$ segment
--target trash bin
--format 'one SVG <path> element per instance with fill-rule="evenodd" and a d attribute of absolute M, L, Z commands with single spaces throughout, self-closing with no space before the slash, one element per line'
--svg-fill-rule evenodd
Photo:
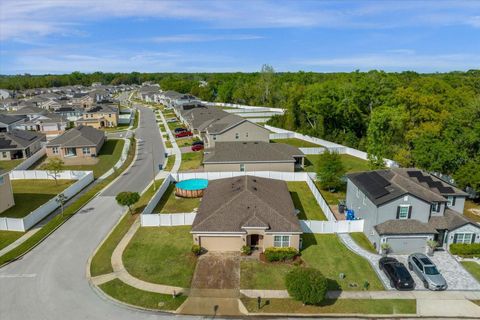
<path fill-rule="evenodd" d="M 346 204 L 344 200 L 340 200 L 338 206 L 338 210 L 340 214 L 344 214 L 346 209 Z"/>

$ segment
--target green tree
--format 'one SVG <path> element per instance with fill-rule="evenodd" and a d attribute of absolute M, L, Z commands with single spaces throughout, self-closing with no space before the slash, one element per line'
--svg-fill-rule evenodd
<path fill-rule="evenodd" d="M 116 200 L 119 205 L 128 207 L 130 213 L 133 214 L 132 207 L 135 204 L 140 200 L 140 196 L 138 192 L 130 192 L 126 191 L 120 193 L 116 196 Z"/>
<path fill-rule="evenodd" d="M 480 193 L 480 155 L 475 158 L 469 161 L 458 169 L 454 175 L 455 182 L 459 187 L 463 189 L 469 187 Z"/>
<path fill-rule="evenodd" d="M 288 292 L 291 297 L 306 304 L 313 305 L 319 304 L 324 301 L 327 291 L 327 280 L 319 270 L 312 268 L 298 267 L 287 273 L 285 280 L 286 287 Z"/>
<path fill-rule="evenodd" d="M 47 171 L 48 175 L 52 176 L 55 181 L 56 186 L 58 183 L 57 178 L 58 180 L 58 176 L 64 169 L 64 162 L 60 158 L 52 157 L 54 158 L 49 158 L 46 163 L 42 166 L 43 169 Z"/>
<path fill-rule="evenodd" d="M 339 190 L 344 185 L 342 179 L 346 172 L 345 168 L 343 165 L 340 155 L 336 152 L 331 152 L 327 149 L 320 155 L 316 170 L 317 174 L 317 178 L 320 182 L 322 188 L 330 190 Z"/>

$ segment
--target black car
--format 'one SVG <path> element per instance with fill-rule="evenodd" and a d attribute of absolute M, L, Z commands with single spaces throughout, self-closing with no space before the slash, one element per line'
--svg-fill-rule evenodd
<path fill-rule="evenodd" d="M 174 133 L 179 133 L 185 131 L 187 131 L 187 129 L 183 128 L 175 128 L 174 131 Z"/>
<path fill-rule="evenodd" d="M 204 142 L 200 140 L 196 141 L 195 140 L 192 144 L 192 146 L 199 145 L 204 145 Z"/>
<path fill-rule="evenodd" d="M 413 290 L 415 286 L 415 283 L 409 272 L 405 266 L 396 259 L 391 257 L 384 257 L 379 260 L 379 268 L 384 271 L 384 272 L 389 279 L 391 287 L 395 288 L 398 290 Z"/>

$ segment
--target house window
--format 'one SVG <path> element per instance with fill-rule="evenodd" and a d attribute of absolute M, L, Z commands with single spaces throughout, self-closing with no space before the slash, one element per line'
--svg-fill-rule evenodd
<path fill-rule="evenodd" d="M 85 155 L 90 155 L 91 153 L 91 152 L 90 148 L 86 147 L 83 147 L 82 149 L 82 153 Z"/>
<path fill-rule="evenodd" d="M 448 202 L 447 203 L 448 206 L 450 207 L 455 205 L 455 199 L 457 199 L 453 196 L 448 196 L 447 199 Z"/>
<path fill-rule="evenodd" d="M 2 156 L 3 158 L 7 158 L 7 152 L 2 152 Z"/>
<path fill-rule="evenodd" d="M 59 150 L 58 147 L 52 147 L 52 153 L 55 154 L 59 154 Z"/>
<path fill-rule="evenodd" d="M 434 212 L 438 212 L 436 213 L 440 212 L 440 210 L 441 204 L 438 202 L 433 202 L 431 205 L 431 211 Z"/>
<path fill-rule="evenodd" d="M 240 171 L 243 172 L 245 171 L 245 164 L 240 164 Z"/>
<path fill-rule="evenodd" d="M 235 139 L 239 139 L 239 133 L 235 133 Z"/>
<path fill-rule="evenodd" d="M 409 217 L 410 206 L 408 205 L 402 205 L 398 207 L 398 219 L 408 219 Z"/>
<path fill-rule="evenodd" d="M 474 234 L 472 233 L 456 233 L 454 237 L 454 243 L 458 243 L 469 244 L 473 243 L 473 238 Z"/>
<path fill-rule="evenodd" d="M 247 139 L 248 137 L 248 133 L 247 131 L 245 136 L 246 136 Z"/>
<path fill-rule="evenodd" d="M 290 245 L 290 236 L 286 235 L 275 235 L 274 238 L 274 247 L 289 247 Z"/>
<path fill-rule="evenodd" d="M 214 134 L 213 136 L 213 140 L 216 140 L 216 136 Z"/>

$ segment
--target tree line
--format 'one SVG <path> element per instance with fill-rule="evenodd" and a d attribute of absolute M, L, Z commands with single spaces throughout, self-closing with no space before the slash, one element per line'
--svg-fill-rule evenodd
<path fill-rule="evenodd" d="M 333 141 L 368 152 L 373 168 L 383 165 L 379 159 L 390 158 L 405 167 L 413 166 L 454 176 L 460 187 L 471 187 L 480 191 L 480 70 L 429 74 L 421 74 L 413 72 L 389 73 L 380 71 L 339 73 L 323 73 L 305 72 L 285 73 L 277 72 L 270 66 L 264 65 L 260 72 L 248 73 L 99 73 L 86 74 L 77 72 L 65 75 L 33 76 L 29 75 L 9 76 L 0 76 L 0 88 L 19 89 L 79 84 L 86 85 L 96 82 L 107 84 L 139 84 L 145 81 L 159 82 L 161 89 L 193 94 L 203 100 L 285 108 L 284 116 L 277 116 L 268 121 L 272 125 Z"/>

